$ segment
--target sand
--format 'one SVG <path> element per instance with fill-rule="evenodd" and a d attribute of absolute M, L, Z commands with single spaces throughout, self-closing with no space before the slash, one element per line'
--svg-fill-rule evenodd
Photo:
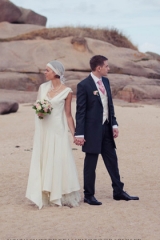
<path fill-rule="evenodd" d="M 101 206 L 91 206 L 83 202 L 83 164 L 84 154 L 79 146 L 73 145 L 71 135 L 70 138 L 74 156 L 78 171 L 81 188 L 81 192 L 82 200 L 79 207 L 74 208 L 64 207 L 45 207 L 40 210 L 31 202 L 25 198 L 25 194 L 31 157 L 32 145 L 34 130 L 34 112 L 31 108 L 31 104 L 20 104 L 19 112 L 6 115 L 0 115 L 0 172 L 1 176 L 0 187 L 0 240 L 7 239 L 94 239 L 108 239 L 112 240 L 125 239 L 135 240 L 142 239 L 147 240 L 152 239 L 156 240 L 160 239 L 160 179 L 159 175 L 160 167 L 160 107 L 155 105 L 129 104 L 115 101 L 115 110 L 119 125 L 120 136 L 116 141 L 119 161 L 119 167 L 122 181 L 126 184 L 124 189 L 130 194 L 139 196 L 140 201 L 113 201 L 112 194 L 111 182 L 103 161 L 100 156 L 97 167 L 96 190 L 96 198 L 103 203 Z M 73 115 L 75 111 L 75 99 L 73 99 L 72 107 Z"/>

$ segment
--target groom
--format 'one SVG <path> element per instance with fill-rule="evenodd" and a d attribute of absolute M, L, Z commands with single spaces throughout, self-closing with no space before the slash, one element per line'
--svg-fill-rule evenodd
<path fill-rule="evenodd" d="M 77 85 L 77 105 L 76 120 L 75 143 L 82 146 L 82 151 L 85 152 L 84 169 L 84 202 L 85 202 L 91 205 L 101 205 L 102 203 L 97 200 L 94 196 L 95 192 L 95 172 L 99 153 L 101 154 L 106 167 L 110 176 L 112 182 L 113 192 L 113 200 L 139 200 L 139 198 L 137 197 L 130 196 L 122 190 L 124 185 L 121 181 L 118 166 L 117 157 L 115 149 L 116 148 L 114 138 L 118 137 L 118 126 L 114 112 L 114 108 L 112 100 L 110 86 L 108 78 L 102 76 L 107 76 L 109 69 L 108 60 L 105 56 L 97 55 L 92 57 L 90 61 L 90 66 L 92 71 L 91 74 Z"/>

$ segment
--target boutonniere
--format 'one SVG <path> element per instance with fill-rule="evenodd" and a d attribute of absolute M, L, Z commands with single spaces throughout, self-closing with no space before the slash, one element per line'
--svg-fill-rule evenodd
<path fill-rule="evenodd" d="M 93 90 L 93 94 L 97 96 L 99 96 L 99 94 L 98 90 L 94 91 Z"/>

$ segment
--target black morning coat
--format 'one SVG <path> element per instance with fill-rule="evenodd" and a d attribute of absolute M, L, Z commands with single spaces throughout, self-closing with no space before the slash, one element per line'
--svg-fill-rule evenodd
<path fill-rule="evenodd" d="M 99 93 L 97 92 L 97 96 L 95 92 L 96 91 L 98 91 L 98 90 L 94 81 L 90 74 L 86 79 L 82 80 L 77 86 L 77 102 L 76 121 L 76 125 L 75 136 L 78 135 L 84 135 L 84 137 L 86 141 L 82 147 L 82 151 L 84 152 L 91 153 L 101 153 L 102 137 L 103 107 Z M 116 119 L 114 111 L 114 107 L 113 105 L 111 92 L 110 85 L 108 78 L 102 76 L 102 80 L 106 90 L 108 99 L 109 126 L 110 131 L 114 146 L 116 149 L 116 146 L 114 140 L 112 130 L 112 126 L 114 125 L 118 125 Z"/>

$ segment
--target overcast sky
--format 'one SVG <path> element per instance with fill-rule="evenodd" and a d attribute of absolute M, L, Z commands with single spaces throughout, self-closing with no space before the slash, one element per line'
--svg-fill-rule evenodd
<path fill-rule="evenodd" d="M 88 26 L 99 27 L 116 28 L 129 38 L 142 52 L 151 51 L 160 54 L 160 0 L 10 0 L 15 4 L 22 7 L 34 10 L 34 11 L 47 17 L 47 27 L 72 26 Z"/>

